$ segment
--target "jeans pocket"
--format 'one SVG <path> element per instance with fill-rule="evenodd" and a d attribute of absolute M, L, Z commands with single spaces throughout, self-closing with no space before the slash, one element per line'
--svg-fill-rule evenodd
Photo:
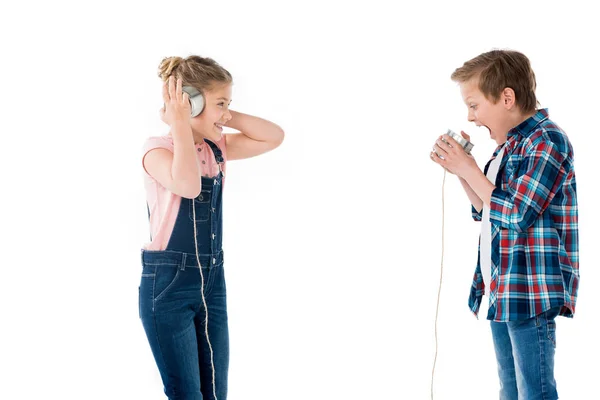
<path fill-rule="evenodd" d="M 547 323 L 547 336 L 548 338 L 551 342 L 554 348 L 556 348 L 556 322 L 553 320 L 549 320 Z"/>
<path fill-rule="evenodd" d="M 139 316 L 143 319 L 144 317 L 152 308 L 154 286 L 155 270 L 155 266 L 145 266 L 142 274 L 140 283 L 138 289 L 138 294 Z"/>
<path fill-rule="evenodd" d="M 157 268 L 156 274 L 154 278 L 154 302 L 158 301 L 166 296 L 169 292 L 176 284 L 180 275 L 180 269 L 175 266 L 165 266 Z"/>

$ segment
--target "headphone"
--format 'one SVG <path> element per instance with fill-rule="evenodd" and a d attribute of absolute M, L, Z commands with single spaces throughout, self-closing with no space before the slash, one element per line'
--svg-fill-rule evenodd
<path fill-rule="evenodd" d="M 191 108 L 191 116 L 192 118 L 200 115 L 204 108 L 205 103 L 204 98 L 201 92 L 195 88 L 191 86 L 185 86 L 181 89 L 189 95 L 189 100 Z"/>

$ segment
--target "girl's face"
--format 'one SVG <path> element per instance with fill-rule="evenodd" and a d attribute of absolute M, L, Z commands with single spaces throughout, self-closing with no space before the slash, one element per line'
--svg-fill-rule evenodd
<path fill-rule="evenodd" d="M 205 138 L 211 141 L 216 142 L 220 141 L 222 137 L 223 126 L 232 118 L 229 108 L 231 102 L 232 88 L 232 84 L 221 84 L 209 91 L 204 91 L 204 97 L 205 103 L 204 108 L 201 114 L 191 119 L 191 125 L 195 138 Z"/>

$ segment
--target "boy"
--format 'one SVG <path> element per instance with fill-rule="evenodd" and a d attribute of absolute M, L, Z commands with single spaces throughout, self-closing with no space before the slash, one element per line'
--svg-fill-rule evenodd
<path fill-rule="evenodd" d="M 555 316 L 574 316 L 579 280 L 578 249 L 578 218 L 575 175 L 573 167 L 573 149 L 564 131 L 551 121 L 547 109 L 537 109 L 535 76 L 527 56 L 515 51 L 494 50 L 480 55 L 455 70 L 450 79 L 459 83 L 463 99 L 468 108 L 468 120 L 489 129 L 491 137 L 498 146 L 483 172 L 459 144 L 447 135 L 443 135 L 436 142 L 430 159 L 458 177 L 472 205 L 473 219 L 482 222 L 478 261 L 469 299 L 469 307 L 477 316 L 483 295 L 490 297 L 488 313 L 497 360 L 500 383 L 500 399 L 558 399 L 554 376 Z"/>

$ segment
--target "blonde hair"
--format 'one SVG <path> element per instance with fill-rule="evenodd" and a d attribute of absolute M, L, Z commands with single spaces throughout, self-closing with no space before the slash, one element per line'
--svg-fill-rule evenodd
<path fill-rule="evenodd" d="M 193 55 L 186 58 L 176 57 L 167 57 L 162 60 L 158 69 L 158 75 L 165 83 L 172 75 L 176 78 L 181 78 L 183 86 L 190 86 L 194 87 L 202 92 L 209 91 L 219 85 L 232 83 L 232 78 L 231 74 L 214 60 L 209 58 Z"/>
<path fill-rule="evenodd" d="M 499 100 L 502 91 L 506 88 L 511 88 L 515 93 L 516 103 L 523 113 L 534 112 L 538 103 L 535 92 L 536 88 L 536 79 L 528 58 L 523 54 L 517 51 L 507 50 L 493 50 L 482 54 L 466 62 L 452 73 L 451 79 L 456 82 L 463 83 L 475 78 L 478 79 L 478 87 L 487 99 L 495 103 Z"/>

